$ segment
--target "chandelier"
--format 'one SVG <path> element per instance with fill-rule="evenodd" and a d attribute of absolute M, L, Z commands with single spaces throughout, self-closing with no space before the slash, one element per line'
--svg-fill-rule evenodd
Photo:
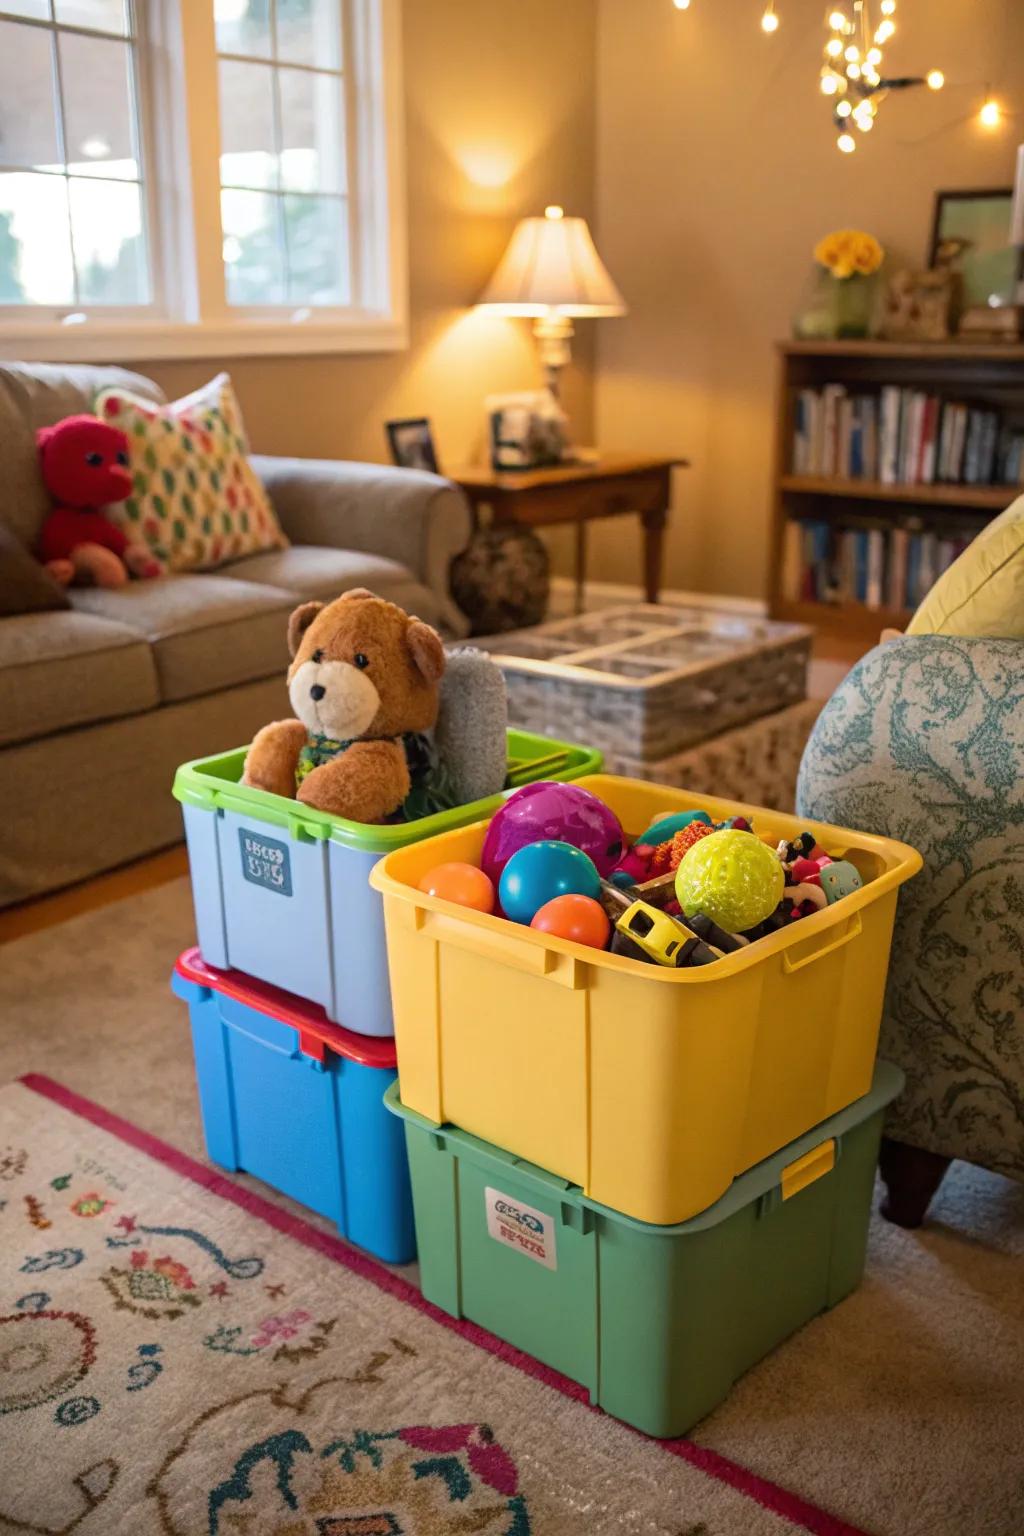
<path fill-rule="evenodd" d="M 898 0 L 880 0 L 878 26 L 872 21 L 870 0 L 853 0 L 850 9 L 840 4 L 829 11 L 826 22 L 827 34 L 819 89 L 832 101 L 832 120 L 837 133 L 837 148 L 847 154 L 854 152 L 858 144 L 854 129 L 863 134 L 872 130 L 879 107 L 890 91 L 924 85 L 936 91 L 945 84 L 941 70 L 933 69 L 925 76 L 885 76 L 884 47 L 896 31 L 895 14 Z"/>

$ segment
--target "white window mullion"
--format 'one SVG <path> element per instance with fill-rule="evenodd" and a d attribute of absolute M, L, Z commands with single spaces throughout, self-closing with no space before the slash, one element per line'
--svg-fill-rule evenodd
<path fill-rule="evenodd" d="M 160 211 L 164 228 L 163 247 L 170 270 L 179 273 L 175 306 L 180 319 L 193 322 L 222 320 L 227 313 L 222 256 L 219 162 L 220 152 L 219 115 L 212 107 L 218 102 L 217 59 L 212 5 L 185 0 L 179 5 L 164 3 L 148 6 L 160 31 L 149 47 L 153 78 L 152 107 L 156 124 L 157 167 L 161 185 Z"/>

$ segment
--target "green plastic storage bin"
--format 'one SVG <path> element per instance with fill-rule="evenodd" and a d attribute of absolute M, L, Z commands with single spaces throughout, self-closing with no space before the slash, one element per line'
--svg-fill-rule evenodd
<path fill-rule="evenodd" d="M 540 779 L 572 780 L 600 769 L 601 753 L 525 732 L 508 731 L 508 784 L 504 793 L 414 821 L 387 825 L 362 824 L 307 807 L 297 800 L 241 784 L 247 748 L 187 763 L 178 768 L 172 789 L 183 809 L 198 940 L 203 959 L 215 968 L 241 971 L 322 1006 L 330 1020 L 363 1035 L 392 1036 L 393 1028 L 382 898 L 367 882 L 370 871 L 384 853 L 488 816 L 514 787 Z"/>
<path fill-rule="evenodd" d="M 869 1093 L 735 1180 L 727 1193 L 704 1212 L 675 1227 L 641 1223 L 585 1198 L 580 1189 L 452 1126 L 439 1128 L 401 1104 L 396 1082 L 384 1102 L 405 1121 L 423 1295 L 452 1316 L 467 1318 L 587 1388 L 592 1402 L 651 1436 L 680 1436 L 724 1399 L 738 1377 L 805 1323 L 849 1295 L 862 1276 L 883 1111 L 903 1086 L 900 1069 L 879 1061 Z"/>

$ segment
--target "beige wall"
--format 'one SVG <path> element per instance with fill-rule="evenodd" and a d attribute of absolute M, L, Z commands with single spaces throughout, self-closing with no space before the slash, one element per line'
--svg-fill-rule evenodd
<path fill-rule="evenodd" d="M 413 414 L 431 416 L 442 467 L 468 461 L 483 447 L 483 397 L 491 391 L 537 387 L 539 375 L 528 323 L 484 318 L 468 309 L 496 265 L 516 218 L 555 200 L 588 217 L 592 214 L 594 119 L 594 0 L 518 0 L 513 8 L 504 0 L 404 0 L 404 40 L 412 339 L 410 351 L 386 355 L 229 360 L 254 446 L 259 452 L 387 460 L 383 422 Z M 586 438 L 591 432 L 590 338 L 583 336 L 567 391 L 568 406 Z M 145 364 L 138 364 L 176 396 L 210 377 L 209 362 Z"/>
<path fill-rule="evenodd" d="M 977 109 L 984 81 L 1009 105 L 1024 109 L 1024 3 L 1020 0 L 902 0 L 887 61 L 898 74 L 942 67 L 950 84 L 944 92 L 911 91 L 885 102 L 875 131 L 851 157 L 838 154 L 816 81 L 822 43 L 822 4 L 815 0 L 777 0 L 782 26 L 771 40 L 757 28 L 761 0 L 697 0 L 682 14 L 667 0 L 599 0 L 597 237 L 600 250 L 631 306 L 629 318 L 601 323 L 598 336 L 597 437 L 606 446 L 682 453 L 694 467 L 680 476 L 669 548 L 669 577 L 672 585 L 762 595 L 766 574 L 773 375 L 772 341 L 786 334 L 809 267 L 809 251 L 818 235 L 843 224 L 868 228 L 901 258 L 923 262 L 936 188 L 1009 185 L 1023 120 L 990 134 L 962 117 Z M 592 541 L 594 572 L 613 580 L 621 572 L 626 526 L 605 525 Z"/>

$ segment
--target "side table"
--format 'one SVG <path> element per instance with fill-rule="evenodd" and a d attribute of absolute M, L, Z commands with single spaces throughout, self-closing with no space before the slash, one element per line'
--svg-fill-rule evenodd
<path fill-rule="evenodd" d="M 582 612 L 586 561 L 586 523 L 594 519 L 628 514 L 639 516 L 643 530 L 643 582 L 647 603 L 657 603 L 661 584 L 664 531 L 671 497 L 671 472 L 674 467 L 686 467 L 688 460 L 607 455 L 592 463 L 569 464 L 527 471 L 495 471 L 487 466 L 451 472 L 448 477 L 461 487 L 476 513 L 481 506 L 490 506 L 495 524 L 518 524 L 535 528 L 570 523 L 576 528 L 575 573 L 575 612 Z"/>

